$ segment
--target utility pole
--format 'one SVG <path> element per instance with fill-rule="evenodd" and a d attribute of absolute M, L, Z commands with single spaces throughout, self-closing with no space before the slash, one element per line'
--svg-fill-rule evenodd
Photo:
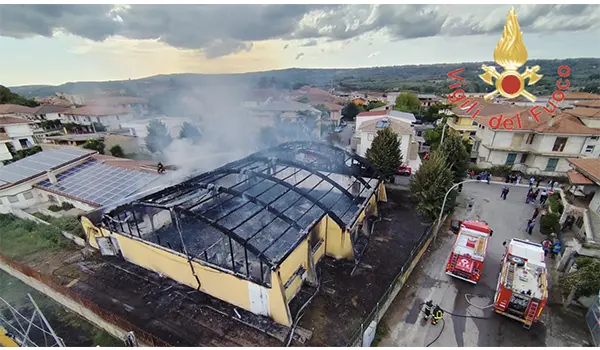
<path fill-rule="evenodd" d="M 472 182 L 481 182 L 481 180 L 474 180 L 468 179 L 470 180 L 465 180 L 452 185 L 451 187 L 446 193 L 443 201 L 439 216 L 437 222 L 438 220 L 434 233 L 434 244 L 435 244 L 437 237 L 441 224 L 441 222 L 446 201 L 449 194 L 454 188 L 465 183 Z"/>

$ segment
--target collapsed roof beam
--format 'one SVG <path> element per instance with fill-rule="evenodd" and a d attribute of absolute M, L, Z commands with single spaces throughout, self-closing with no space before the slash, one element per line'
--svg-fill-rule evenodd
<path fill-rule="evenodd" d="M 313 203 L 318 207 L 329 215 L 338 225 L 343 231 L 346 227 L 346 225 L 340 217 L 336 214 L 329 208 L 328 208 L 321 202 L 308 193 L 305 193 L 295 186 L 285 181 L 271 175 L 266 174 L 261 172 L 256 172 L 248 170 L 238 169 L 230 169 L 224 168 L 219 170 L 220 173 L 237 174 L 241 174 L 243 173 L 252 176 L 260 177 L 266 179 L 293 191 Z"/>
<path fill-rule="evenodd" d="M 219 192 L 225 193 L 233 196 L 241 198 L 262 207 L 270 213 L 281 219 L 289 225 L 295 228 L 299 231 L 301 231 L 304 229 L 294 220 L 269 204 L 259 199 L 244 192 L 239 191 L 226 187 L 208 183 L 195 183 L 196 186 L 209 190 L 213 189 Z"/>
<path fill-rule="evenodd" d="M 145 202 L 133 202 L 132 206 L 151 207 L 172 211 L 173 210 L 180 214 L 183 214 L 198 220 L 214 228 L 232 239 L 249 251 L 265 263 L 272 267 L 273 263 L 269 258 L 254 246 L 247 244 L 246 240 L 241 237 L 231 230 L 221 225 L 208 217 L 201 215 L 180 207 L 170 207 L 158 204 Z"/>
<path fill-rule="evenodd" d="M 272 159 L 276 163 L 304 170 L 312 174 L 321 178 L 330 184 L 341 192 L 346 196 L 354 202 L 357 198 L 351 194 L 348 190 L 329 177 L 323 174 L 322 173 L 300 163 L 288 160 L 280 159 L 276 157 L 271 158 L 259 156 L 248 156 L 253 160 L 259 160 L 264 162 L 268 164 L 272 162 Z"/>
<path fill-rule="evenodd" d="M 291 146 L 297 145 L 302 147 L 311 146 L 321 147 L 328 148 L 332 150 L 345 153 L 346 155 L 355 160 L 365 167 L 370 169 L 382 179 L 383 174 L 372 164 L 365 158 L 360 156 L 357 154 L 336 146 L 332 145 L 328 143 L 321 142 L 307 141 L 299 141 L 291 141 L 281 144 L 274 148 L 287 148 Z"/>

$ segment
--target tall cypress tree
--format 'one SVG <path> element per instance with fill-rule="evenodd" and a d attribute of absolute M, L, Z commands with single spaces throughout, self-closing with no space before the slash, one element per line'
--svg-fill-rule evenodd
<path fill-rule="evenodd" d="M 403 160 L 403 156 L 400 147 L 400 142 L 398 139 L 398 134 L 392 131 L 389 127 L 385 127 L 385 128 L 378 130 L 376 135 L 370 147 L 366 152 L 366 158 L 376 167 L 380 170 L 387 180 L 391 177 L 396 174 Z"/>
<path fill-rule="evenodd" d="M 449 131 L 446 136 L 443 143 L 440 148 L 440 151 L 443 152 L 446 157 L 446 163 L 450 166 L 453 173 L 454 182 L 460 182 L 465 178 L 469 160 L 469 154 L 464 144 L 462 136 L 455 132 Z"/>
<path fill-rule="evenodd" d="M 412 194 L 418 201 L 417 212 L 431 220 L 435 220 L 438 216 L 446 193 L 453 183 L 453 173 L 447 165 L 445 154 L 439 151 L 435 151 L 430 154 L 429 159 L 425 160 L 415 175 L 410 184 L 410 189 Z M 455 194 L 451 193 L 448 197 L 444 212 L 447 212 L 453 208 L 455 198 Z"/>

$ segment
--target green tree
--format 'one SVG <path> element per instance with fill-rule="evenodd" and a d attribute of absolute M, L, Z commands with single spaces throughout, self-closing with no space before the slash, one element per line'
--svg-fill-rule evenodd
<path fill-rule="evenodd" d="M 349 121 L 354 121 L 356 117 L 361 111 L 358 106 L 354 103 L 350 102 L 342 109 L 341 113 L 344 119 L 348 120 Z"/>
<path fill-rule="evenodd" d="M 410 189 L 413 196 L 418 200 L 417 211 L 429 220 L 433 221 L 436 220 L 441 209 L 445 194 L 453 183 L 453 174 L 446 162 L 446 158 L 443 152 L 437 151 L 433 151 L 427 160 L 425 160 L 419 169 L 415 174 L 413 179 L 410 184 Z M 445 213 L 453 209 L 456 193 L 453 193 L 448 199 L 445 208 Z"/>
<path fill-rule="evenodd" d="M 411 113 L 418 113 L 421 107 L 421 103 L 416 94 L 410 93 L 401 93 L 396 99 L 394 109 L 399 111 Z"/>
<path fill-rule="evenodd" d="M 191 141 L 195 144 L 197 144 L 200 140 L 202 136 L 202 135 L 199 129 L 190 123 L 186 122 L 184 122 L 181 129 L 179 134 L 179 138 L 183 139 L 187 139 Z"/>
<path fill-rule="evenodd" d="M 109 150 L 112 155 L 113 156 L 123 158 L 125 157 L 124 151 L 120 145 L 117 144 L 113 146 Z"/>
<path fill-rule="evenodd" d="M 425 142 L 429 145 L 432 151 L 436 150 L 438 148 L 441 141 L 443 130 L 445 123 L 445 119 L 443 122 L 438 125 L 434 128 L 426 131 L 424 137 Z"/>
<path fill-rule="evenodd" d="M 369 101 L 369 102 L 364 108 L 365 111 L 369 111 L 376 108 L 382 107 L 386 105 L 386 103 L 382 101 Z"/>
<path fill-rule="evenodd" d="M 304 96 L 300 98 L 299 97 L 298 102 L 302 103 L 306 103 L 305 104 L 310 102 L 310 99 L 308 97 Z"/>
<path fill-rule="evenodd" d="M 559 278 L 559 284 L 564 295 L 568 295 L 573 288 L 575 293 L 575 298 L 582 296 L 592 296 L 597 294 L 600 289 L 600 268 L 600 259 L 598 259 L 587 257 L 576 257 L 577 270 L 566 274 Z"/>
<path fill-rule="evenodd" d="M 101 154 L 104 154 L 105 146 L 104 142 L 101 141 L 96 139 L 89 139 L 84 143 L 82 147 L 86 149 L 94 150 Z"/>
<path fill-rule="evenodd" d="M 147 149 L 152 153 L 161 152 L 171 144 L 172 139 L 165 124 L 156 119 L 150 121 L 147 127 L 147 135 L 145 139 Z"/>
<path fill-rule="evenodd" d="M 366 152 L 366 158 L 376 167 L 382 172 L 386 179 L 392 178 L 397 172 L 401 164 L 402 164 L 403 156 L 400 149 L 400 142 L 398 139 L 398 134 L 395 133 L 388 127 L 376 131 L 377 133 L 370 147 Z"/>
<path fill-rule="evenodd" d="M 452 107 L 448 104 L 442 103 L 434 103 L 425 110 L 422 116 L 422 120 L 426 122 L 434 122 L 439 119 L 448 116 L 444 113 L 442 113 L 442 111 L 450 109 Z"/>
<path fill-rule="evenodd" d="M 279 143 L 276 130 L 272 127 L 270 126 L 266 126 L 262 128 L 261 128 L 258 134 L 258 138 L 259 144 L 262 148 L 267 148 L 272 147 L 278 144 Z"/>
<path fill-rule="evenodd" d="M 454 182 L 461 182 L 465 176 L 468 167 L 469 155 L 463 142 L 463 137 L 451 130 L 447 130 L 444 141 L 440 148 L 440 150 L 446 157 L 447 164 L 453 173 Z"/>
<path fill-rule="evenodd" d="M 13 104 L 25 106 L 30 107 L 36 107 L 40 105 L 39 103 L 34 100 L 26 98 L 20 95 L 14 93 L 6 87 L 0 84 L 0 104 Z"/>

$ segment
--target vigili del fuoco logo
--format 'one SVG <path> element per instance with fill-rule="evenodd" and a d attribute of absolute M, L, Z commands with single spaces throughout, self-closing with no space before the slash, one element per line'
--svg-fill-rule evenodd
<path fill-rule="evenodd" d="M 494 61 L 502 68 L 502 72 L 497 71 L 496 67 L 482 65 L 483 74 L 478 75 L 482 81 L 496 89 L 484 96 L 484 100 L 490 100 L 499 95 L 507 99 L 513 99 L 523 96 L 533 103 L 538 98 L 526 90 L 526 86 L 531 86 L 538 82 L 544 75 L 538 74 L 541 70 L 540 66 L 527 67 L 522 74 L 519 70 L 527 61 L 528 53 L 523 41 L 522 33 L 517 18 L 516 12 L 513 7 L 509 12 L 502 35 L 494 51 Z M 566 98 L 564 93 L 570 86 L 568 78 L 571 73 L 570 67 L 563 65 L 558 68 L 559 79 L 556 83 L 557 89 L 544 107 L 534 106 L 528 110 L 529 114 L 536 122 L 540 123 L 539 117 L 544 111 L 549 114 L 556 112 L 558 104 Z M 465 79 L 457 74 L 465 71 L 463 67 L 448 73 L 448 77 L 459 81 L 449 86 L 452 91 L 448 96 L 448 101 L 452 104 L 457 104 L 465 100 L 459 107 L 468 114 L 472 114 L 472 120 L 485 108 L 473 99 L 466 97 L 464 90 L 458 88 L 466 85 Z M 489 127 L 493 129 L 503 128 L 509 130 L 515 129 L 515 122 L 511 116 L 505 116 L 501 115 L 490 118 Z M 518 130 L 522 128 L 521 116 L 517 113 L 515 117 Z"/>

